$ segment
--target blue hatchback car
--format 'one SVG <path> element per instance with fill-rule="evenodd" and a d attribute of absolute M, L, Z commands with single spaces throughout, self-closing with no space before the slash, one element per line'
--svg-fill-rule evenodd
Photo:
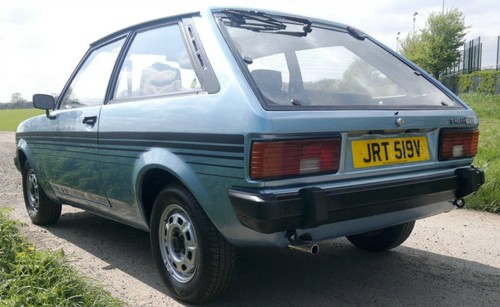
<path fill-rule="evenodd" d="M 312 253 L 318 253 L 317 242 L 344 236 L 357 247 L 371 251 L 391 249 L 403 243 L 411 233 L 416 220 L 448 211 L 463 206 L 465 197 L 476 192 L 484 181 L 484 173 L 471 165 L 478 146 L 478 117 L 464 102 L 415 65 L 356 28 L 324 20 L 253 9 L 214 8 L 147 22 L 121 30 L 92 43 L 58 98 L 40 94 L 33 96 L 34 106 L 46 110 L 46 115 L 32 118 L 20 124 L 16 136 L 17 147 L 16 166 L 22 174 L 26 208 L 34 224 L 55 223 L 60 218 L 62 204 L 83 208 L 102 216 L 150 232 L 152 252 L 161 277 L 173 297 L 188 302 L 201 302 L 219 296 L 229 284 L 235 263 L 237 247 L 287 247 Z"/>

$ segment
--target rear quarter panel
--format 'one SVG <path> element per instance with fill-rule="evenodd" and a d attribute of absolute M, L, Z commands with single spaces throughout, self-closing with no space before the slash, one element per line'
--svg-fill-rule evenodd
<path fill-rule="evenodd" d="M 227 81 L 218 94 L 185 94 L 177 96 L 166 96 L 141 100 L 122 102 L 113 101 L 101 109 L 99 133 L 99 143 L 103 183 L 113 206 L 121 208 L 123 212 L 134 211 L 133 207 L 140 209 L 139 197 L 142 177 L 147 171 L 155 168 L 164 170 L 170 173 L 180 181 L 191 191 L 220 231 L 229 236 L 236 235 L 229 230 L 241 226 L 234 215 L 227 196 L 227 187 L 245 184 L 245 165 L 247 164 L 245 152 L 245 139 L 248 132 L 257 130 L 272 131 L 268 120 L 253 113 L 247 105 L 251 104 L 238 86 L 229 86 L 236 81 Z M 146 228 L 149 221 L 144 221 Z"/>

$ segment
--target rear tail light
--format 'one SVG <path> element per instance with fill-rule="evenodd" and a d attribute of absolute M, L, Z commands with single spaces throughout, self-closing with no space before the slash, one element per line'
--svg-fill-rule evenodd
<path fill-rule="evenodd" d="M 328 139 L 301 140 L 285 141 L 257 141 L 252 144 L 251 163 L 251 179 L 260 179 L 279 178 L 291 176 L 298 176 L 307 174 L 330 173 L 337 172 L 339 167 L 340 147 L 340 138 L 332 138 Z"/>
<path fill-rule="evenodd" d="M 479 130 L 442 130 L 440 136 L 439 160 L 446 160 L 466 158 L 470 158 L 474 157 L 477 153 L 478 144 L 479 136 Z"/>

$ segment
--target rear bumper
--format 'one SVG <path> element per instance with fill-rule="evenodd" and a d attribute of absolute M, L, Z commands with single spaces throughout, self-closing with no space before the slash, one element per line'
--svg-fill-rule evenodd
<path fill-rule="evenodd" d="M 301 189 L 297 192 L 284 194 L 269 194 L 262 190 L 254 190 L 234 188 L 229 190 L 229 196 L 233 207 L 240 222 L 245 226 L 261 233 L 272 233 L 289 230 L 310 228 L 322 225 L 398 211 L 419 207 L 439 202 L 459 199 L 476 192 L 484 182 L 484 172 L 477 168 L 470 167 L 457 169 L 453 174 L 447 175 L 431 176 L 403 181 L 394 181 L 365 185 L 361 185 L 338 188 L 324 189 L 313 187 Z"/>

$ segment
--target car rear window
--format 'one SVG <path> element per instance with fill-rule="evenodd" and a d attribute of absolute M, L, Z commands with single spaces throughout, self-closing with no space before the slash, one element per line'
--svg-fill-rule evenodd
<path fill-rule="evenodd" d="M 265 105 L 276 108 L 316 107 L 321 108 L 372 108 L 376 109 L 395 108 L 440 108 L 461 107 L 455 101 L 433 84 L 424 76 L 358 31 L 321 24 L 317 25 L 306 19 L 268 14 L 250 11 L 231 10 L 217 15 L 228 39 L 245 64 L 255 88 L 260 93 Z"/>

